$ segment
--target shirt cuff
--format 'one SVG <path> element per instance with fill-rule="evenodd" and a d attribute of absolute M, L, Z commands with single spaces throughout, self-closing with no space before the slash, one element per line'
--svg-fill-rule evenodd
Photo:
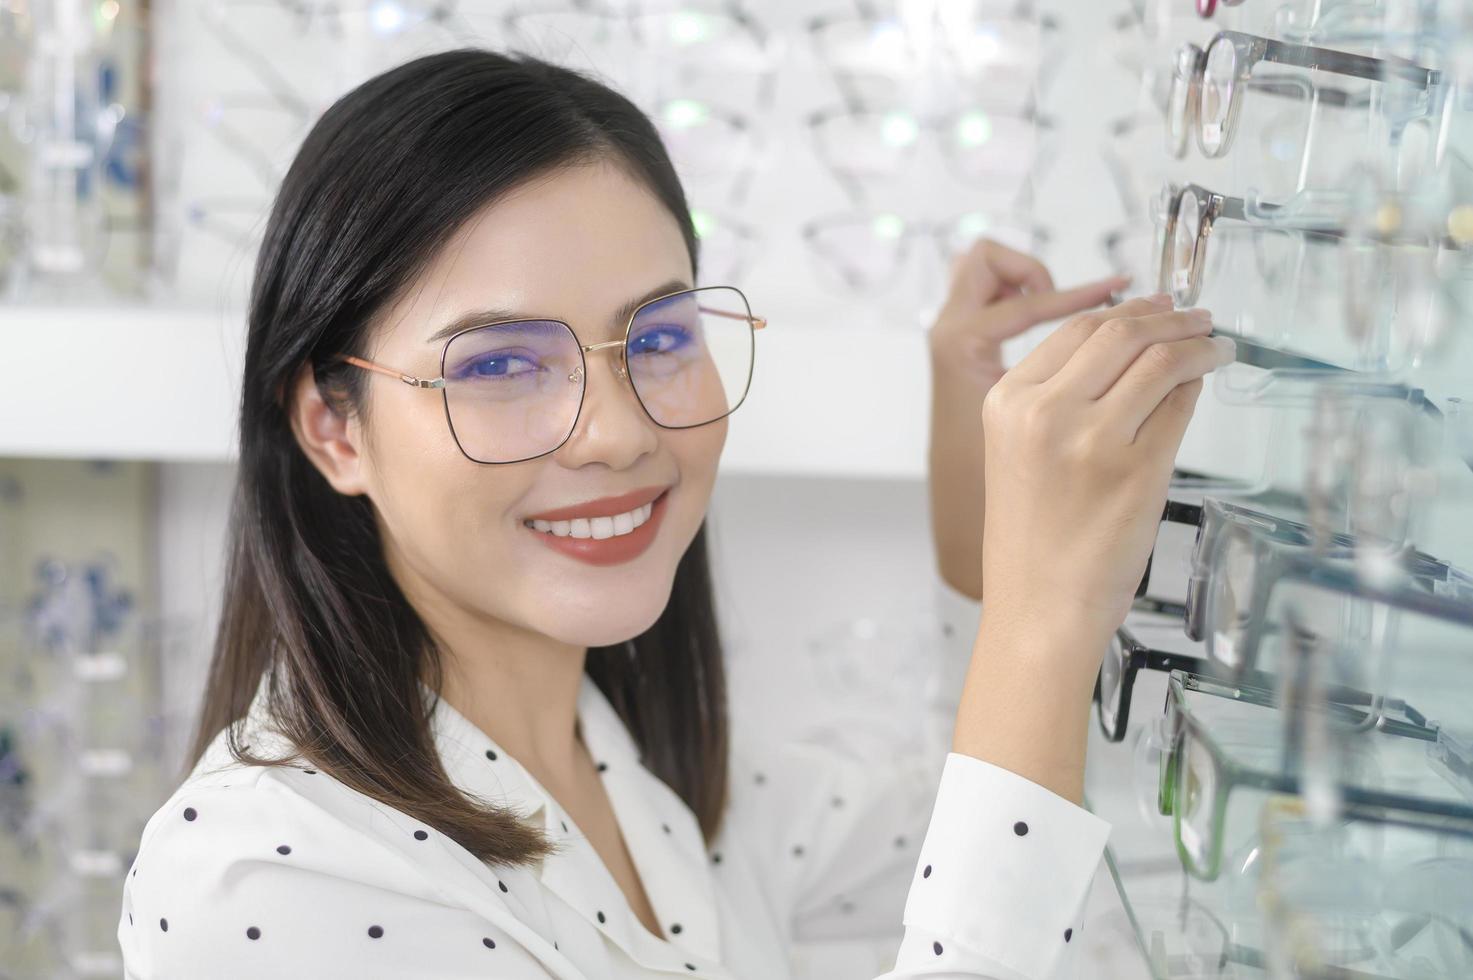
<path fill-rule="evenodd" d="M 946 937 L 1026 977 L 1052 977 L 1068 944 L 1080 930 L 1084 904 L 1111 828 L 1108 822 L 1035 783 L 1003 768 L 959 752 L 947 753 L 932 815 L 905 907 L 904 925 Z"/>

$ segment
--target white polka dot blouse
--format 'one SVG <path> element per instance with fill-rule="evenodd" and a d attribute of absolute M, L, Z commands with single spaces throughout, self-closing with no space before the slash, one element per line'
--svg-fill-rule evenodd
<path fill-rule="evenodd" d="M 891 934 L 900 937 L 881 980 L 928 978 L 1048 978 L 1071 976 L 1083 906 L 1109 830 L 1104 820 L 1013 773 L 955 752 L 912 758 L 824 742 L 763 746 L 760 739 L 734 740 L 729 811 L 718 837 L 708 847 L 693 813 L 673 791 L 640 764 L 636 743 L 596 684 L 585 674 L 577 703 L 583 738 L 597 762 L 622 835 L 664 935 L 648 930 L 575 822 L 523 767 L 450 705 L 437 699 L 431 725 L 446 771 L 460 788 L 493 803 L 516 807 L 568 846 L 536 866 L 496 869 L 437 832 L 309 767 L 243 767 L 225 753 L 223 732 L 177 791 L 148 821 L 126 880 L 118 932 L 127 980 L 434 978 L 438 980 L 645 980 L 675 976 L 731 980 L 781 980 L 798 976 L 793 949 L 820 926 L 824 940 Z M 258 691 L 242 737 L 256 752 L 272 744 Z"/>

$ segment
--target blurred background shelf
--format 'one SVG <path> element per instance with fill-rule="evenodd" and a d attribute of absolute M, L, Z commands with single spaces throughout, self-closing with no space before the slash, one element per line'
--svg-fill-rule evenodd
<path fill-rule="evenodd" d="M 98 458 L 188 462 L 232 462 L 244 340 L 243 316 L 235 312 L 178 306 L 123 304 L 110 306 L 6 306 L 0 317 L 0 349 L 7 351 L 6 379 L 0 387 L 0 457 Z M 918 330 L 859 327 L 838 330 L 776 320 L 758 338 L 757 367 L 748 399 L 731 420 L 722 471 L 754 475 L 923 479 L 930 386 L 925 334 Z"/>

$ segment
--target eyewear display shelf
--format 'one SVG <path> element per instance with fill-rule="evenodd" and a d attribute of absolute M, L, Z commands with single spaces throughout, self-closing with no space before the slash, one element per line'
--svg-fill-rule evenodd
<path fill-rule="evenodd" d="M 235 311 L 153 305 L 77 307 L 0 304 L 0 350 L 5 350 L 5 383 L 0 386 L 0 457 L 100 458 L 226 463 L 233 459 L 244 340 L 243 315 Z M 771 327 L 758 335 L 753 380 L 746 400 L 731 418 L 722 464 L 724 471 L 757 475 L 924 479 L 929 405 L 929 365 L 924 331 L 846 326 L 843 330 L 773 316 Z"/>
<path fill-rule="evenodd" d="M 1137 677 L 1131 728 L 1122 742 L 1108 743 L 1092 717 L 1086 806 L 1113 825 L 1105 861 L 1142 959 L 1141 975 L 1158 980 L 1242 979 L 1286 976 L 1362 980 L 1473 975 L 1453 971 L 1473 961 L 1473 938 L 1463 924 L 1469 903 L 1467 859 L 1473 844 L 1465 829 L 1455 834 L 1337 818 L 1324 833 L 1307 824 L 1311 839 L 1337 840 L 1342 827 L 1378 843 L 1369 849 L 1301 851 L 1277 862 L 1287 886 L 1276 891 L 1267 872 L 1274 863 L 1265 816 L 1283 804 L 1298 808 L 1304 800 L 1240 784 L 1233 789 L 1223 816 L 1222 868 L 1209 882 L 1185 871 L 1171 819 L 1153 811 L 1159 757 L 1138 744 L 1151 739 L 1165 699 L 1168 674 L 1148 669 Z M 1440 744 L 1376 731 L 1348 736 L 1357 757 L 1355 789 L 1421 801 L 1439 813 L 1473 809 L 1473 783 L 1437 762 Z M 1280 709 L 1194 693 L 1193 710 L 1223 749 L 1225 763 L 1244 771 L 1274 773 L 1283 754 Z M 1437 709 L 1429 724 L 1459 726 L 1464 716 L 1444 716 L 1455 701 L 1436 697 L 1438 678 L 1467 681 L 1467 650 L 1460 646 L 1418 644 L 1421 657 L 1397 688 Z M 1296 921 L 1322 965 L 1293 972 L 1274 972 L 1271 950 L 1282 947 L 1286 921 Z M 1146 635 L 1161 636 L 1160 618 L 1133 612 L 1126 623 Z M 1445 878 L 1405 889 L 1397 885 L 1436 867 Z M 1449 928 L 1441 938 L 1424 927 L 1441 914 Z M 1461 824 L 1439 816 L 1432 822 L 1455 829 Z"/>

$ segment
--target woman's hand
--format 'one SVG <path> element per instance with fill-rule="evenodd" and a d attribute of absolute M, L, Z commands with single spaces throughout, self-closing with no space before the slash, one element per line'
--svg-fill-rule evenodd
<path fill-rule="evenodd" d="M 995 518 L 985 528 L 983 554 L 986 604 L 1002 605 L 1023 615 L 1050 613 L 1081 617 L 1112 631 L 1124 618 L 1155 540 L 1175 458 L 1207 373 L 1233 360 L 1233 341 L 1208 335 L 1213 325 L 1206 310 L 1173 311 L 1167 298 L 1133 299 L 1112 308 L 1080 314 L 1065 322 L 991 389 L 983 405 L 988 506 Z"/>
<path fill-rule="evenodd" d="M 1037 259 L 983 238 L 954 262 L 950 291 L 928 335 L 932 368 L 932 397 L 929 458 L 930 517 L 939 573 L 951 587 L 977 600 L 982 594 L 982 551 L 985 508 L 985 444 L 982 409 L 985 396 L 1003 374 L 1002 343 L 1035 325 L 1100 305 L 1111 293 L 1127 284 L 1125 279 L 1113 278 L 1057 291 L 1047 270 Z"/>
<path fill-rule="evenodd" d="M 1166 297 L 1151 297 L 1071 317 L 995 385 L 985 399 L 987 523 L 984 530 L 982 619 L 953 737 L 953 749 L 1003 766 L 1076 801 L 1081 798 L 1090 694 L 1111 632 L 1123 621 L 1156 536 L 1176 454 L 1207 373 L 1233 359 L 1232 341 L 1208 337 L 1211 319 L 1194 311 L 1173 311 Z"/>

